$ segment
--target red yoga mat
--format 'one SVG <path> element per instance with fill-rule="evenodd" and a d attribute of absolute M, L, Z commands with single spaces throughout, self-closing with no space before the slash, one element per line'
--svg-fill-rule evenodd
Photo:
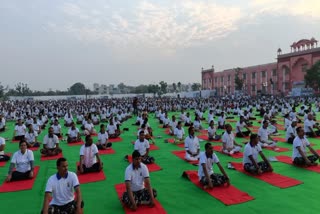
<path fill-rule="evenodd" d="M 155 205 L 154 207 L 150 207 L 147 205 L 140 205 L 137 210 L 138 211 L 132 211 L 121 202 L 122 195 L 126 190 L 125 184 L 123 183 L 119 184 L 116 184 L 115 187 L 118 197 L 124 209 L 126 214 L 134 213 L 143 214 L 166 214 L 166 212 L 158 200 L 155 200 Z"/>
<path fill-rule="evenodd" d="M 171 135 L 174 135 L 170 133 L 170 129 L 168 128 L 167 128 L 164 130 L 165 134 L 173 136 Z"/>
<path fill-rule="evenodd" d="M 116 154 L 115 153 L 115 149 L 114 151 L 111 147 L 111 149 L 99 150 L 99 155 Z"/>
<path fill-rule="evenodd" d="M 73 143 L 68 143 L 69 146 L 75 146 L 84 145 L 84 143 L 81 139 L 81 141 L 71 142 Z"/>
<path fill-rule="evenodd" d="M 267 172 L 260 175 L 253 175 L 247 172 L 243 169 L 243 164 L 241 163 L 232 162 L 233 167 L 238 171 L 250 176 L 254 177 L 265 182 L 277 187 L 282 188 L 286 188 L 298 185 L 304 183 L 300 181 L 289 177 L 288 177 L 272 172 Z"/>
<path fill-rule="evenodd" d="M 214 148 L 212 149 L 222 154 L 226 155 L 228 154 L 223 153 L 222 150 L 223 147 L 221 146 L 215 146 L 211 147 Z M 232 157 L 235 158 L 243 158 L 243 153 L 241 152 L 237 152 L 239 153 L 235 153 L 232 155 L 227 155 Z"/>
<path fill-rule="evenodd" d="M 285 138 L 279 137 L 271 137 L 276 141 L 286 143 L 287 142 Z"/>
<path fill-rule="evenodd" d="M 114 143 L 117 142 L 121 142 L 123 139 L 120 137 L 116 137 L 118 138 L 110 138 L 109 137 L 108 142 Z"/>
<path fill-rule="evenodd" d="M 199 163 L 198 159 L 197 161 L 189 161 L 185 159 L 185 150 L 181 150 L 183 151 L 172 151 L 172 153 L 181 159 L 186 161 L 187 162 L 191 164 L 198 164 Z"/>
<path fill-rule="evenodd" d="M 90 135 L 92 136 L 98 136 L 98 134 L 97 133 L 93 133 L 93 134 Z"/>
<path fill-rule="evenodd" d="M 153 144 L 150 144 L 150 150 L 149 148 L 150 151 L 155 150 L 159 150 L 159 147 Z M 134 146 L 135 142 L 135 141 L 133 141 L 132 143 Z"/>
<path fill-rule="evenodd" d="M 276 152 L 286 152 L 290 150 L 291 149 L 279 147 L 271 148 L 273 147 L 265 147 L 262 149 L 264 149 Z"/>
<path fill-rule="evenodd" d="M 185 171 L 185 172 L 192 183 L 193 183 L 198 187 L 202 189 L 206 192 L 226 205 L 231 205 L 243 203 L 255 199 L 247 193 L 241 191 L 232 185 L 228 186 L 215 187 L 211 189 L 203 189 L 203 186 L 200 184 L 197 171 Z"/>
<path fill-rule="evenodd" d="M 150 173 L 151 172 L 162 170 L 162 168 L 156 164 L 154 163 L 150 164 L 146 164 L 147 167 Z M 129 154 L 128 159 L 129 163 L 132 163 L 132 156 L 130 155 Z"/>
<path fill-rule="evenodd" d="M 3 181 L 5 182 L 0 186 L 0 192 L 12 192 L 19 191 L 28 190 L 32 189 L 34 183 L 37 176 L 39 170 L 39 166 L 36 166 L 34 169 L 34 176 L 32 179 L 17 181 L 7 182 Z"/>
<path fill-rule="evenodd" d="M 293 164 L 292 158 L 287 156 L 276 156 L 276 159 L 280 162 L 292 165 L 297 167 L 306 169 L 307 170 L 315 172 L 320 173 L 320 165 L 314 166 L 305 167 L 301 166 L 302 167 Z"/>
<path fill-rule="evenodd" d="M 61 153 L 57 154 L 59 155 L 51 156 L 41 156 L 41 160 L 40 158 L 41 161 L 52 160 L 57 160 L 59 158 L 63 157 L 63 154 Z"/>
<path fill-rule="evenodd" d="M 40 147 L 32 147 L 27 149 L 29 149 L 29 150 L 33 151 L 37 151 Z"/>
<path fill-rule="evenodd" d="M 237 120 L 233 119 L 226 119 L 226 122 L 237 122 Z"/>
<path fill-rule="evenodd" d="M 11 142 L 14 143 L 19 143 L 20 141 L 21 140 L 16 140 L 12 139 Z"/>
<path fill-rule="evenodd" d="M 102 169 L 100 172 L 95 172 L 83 174 L 78 173 L 77 175 L 80 183 L 81 184 L 96 182 L 105 180 L 106 178 L 105 174 L 104 173 Z M 76 163 L 77 167 L 79 166 L 79 162 Z"/>
<path fill-rule="evenodd" d="M 10 162 L 10 160 L 6 161 L 1 161 L 0 163 L 0 167 L 1 167 L 5 166 L 7 162 Z M 5 153 L 5 155 L 9 156 L 11 159 L 12 154 L 10 153 Z"/>
<path fill-rule="evenodd" d="M 197 138 L 204 140 L 214 142 L 222 142 L 221 139 L 217 140 L 210 140 L 208 139 L 208 135 L 200 135 L 196 137 L 199 137 Z"/>

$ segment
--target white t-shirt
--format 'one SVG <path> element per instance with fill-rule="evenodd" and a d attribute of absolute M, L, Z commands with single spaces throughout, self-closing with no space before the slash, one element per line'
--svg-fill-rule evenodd
<path fill-rule="evenodd" d="M 74 138 L 78 136 L 79 130 L 78 128 L 75 128 L 73 131 L 72 128 L 69 128 L 68 133 L 69 137 Z"/>
<path fill-rule="evenodd" d="M 117 131 L 117 126 L 113 124 L 113 125 L 108 124 L 107 126 L 107 130 L 108 134 L 111 134 L 109 135 L 114 134 L 115 134 L 116 129 Z"/>
<path fill-rule="evenodd" d="M 59 140 L 57 136 L 55 135 L 54 134 L 52 138 L 49 137 L 49 135 L 47 135 L 44 137 L 43 144 L 48 146 L 47 147 L 47 148 L 52 149 L 52 148 L 56 148 L 56 144 L 59 144 Z"/>
<path fill-rule="evenodd" d="M 135 141 L 134 150 L 138 150 L 141 156 L 144 156 L 146 153 L 148 148 L 149 150 L 150 146 L 148 139 L 147 141 L 145 138 L 143 142 L 142 142 L 138 139 Z"/>
<path fill-rule="evenodd" d="M 32 132 L 34 133 L 27 132 L 25 135 L 25 139 L 27 143 L 34 143 L 36 140 L 36 138 L 38 135 L 36 131 Z"/>
<path fill-rule="evenodd" d="M 5 119 L 3 117 L 0 121 L 0 129 L 4 128 L 4 127 L 6 123 Z"/>
<path fill-rule="evenodd" d="M 192 137 L 193 136 L 189 136 L 185 138 L 185 150 L 188 151 L 189 151 L 194 154 L 199 150 L 197 149 L 200 149 L 199 139 L 196 136 Z"/>
<path fill-rule="evenodd" d="M 227 132 L 225 132 L 222 137 L 222 141 L 225 146 L 227 149 L 231 149 L 234 148 L 234 134 L 232 131 L 229 135 Z"/>
<path fill-rule="evenodd" d="M 0 138 L 0 146 L 3 145 L 5 145 L 5 138 L 1 137 Z"/>
<path fill-rule="evenodd" d="M 269 134 L 268 129 L 264 129 L 263 127 L 260 127 L 258 131 L 258 136 L 259 136 L 261 141 L 268 141 L 268 138 Z"/>
<path fill-rule="evenodd" d="M 293 147 L 292 160 L 293 160 L 297 157 L 302 157 L 297 148 L 297 147 L 301 147 L 300 148 L 305 155 L 307 156 L 306 147 L 309 147 L 310 145 L 310 143 L 306 137 L 303 137 L 302 139 L 298 136 L 296 137 L 295 138 L 293 142 Z"/>
<path fill-rule="evenodd" d="M 50 126 L 53 128 L 53 133 L 58 134 L 60 134 L 61 127 L 59 123 L 58 125 L 54 125 Z"/>
<path fill-rule="evenodd" d="M 79 182 L 77 175 L 75 173 L 68 171 L 67 176 L 64 178 L 60 177 L 58 173 L 53 175 L 49 178 L 47 183 L 45 192 L 52 193 L 52 199 L 50 203 L 50 205 L 56 205 L 61 206 L 66 204 L 69 203 L 74 200 L 74 189 L 80 185 Z"/>
<path fill-rule="evenodd" d="M 105 130 L 105 133 L 103 133 L 99 132 L 98 135 L 98 140 L 100 144 L 105 144 L 107 141 L 109 137 L 108 138 L 108 134 Z"/>
<path fill-rule="evenodd" d="M 218 124 L 221 126 L 223 126 L 225 122 L 225 117 L 220 116 L 218 119 Z"/>
<path fill-rule="evenodd" d="M 258 156 L 259 154 L 262 150 L 259 144 L 256 144 L 258 145 L 252 147 L 250 144 L 251 143 L 247 143 L 244 149 L 243 162 L 243 164 L 249 163 L 252 164 L 252 162 L 249 157 L 251 154 L 253 158 L 257 163 L 258 161 Z"/>
<path fill-rule="evenodd" d="M 20 150 L 14 153 L 14 154 L 11 160 L 11 163 L 14 163 L 16 167 L 16 171 L 24 173 L 30 170 L 31 170 L 31 168 L 30 161 L 34 161 L 34 156 L 32 151 L 27 149 L 25 153 L 23 155 Z"/>
<path fill-rule="evenodd" d="M 174 130 L 174 134 L 178 139 L 182 139 L 183 135 L 185 134 L 184 130 L 182 127 L 181 129 L 175 128 Z"/>
<path fill-rule="evenodd" d="M 304 129 L 306 133 L 308 132 L 312 132 L 309 127 L 313 128 L 313 127 L 315 123 L 313 120 L 310 120 L 308 119 L 304 121 Z"/>
<path fill-rule="evenodd" d="M 239 120 L 236 124 L 236 133 L 239 133 L 243 131 L 241 130 L 245 127 L 245 123 L 243 121 L 241 124 Z"/>
<path fill-rule="evenodd" d="M 204 178 L 205 174 L 203 170 L 202 164 L 205 164 L 207 172 L 208 172 L 209 176 L 213 174 L 214 173 L 213 168 L 213 164 L 215 163 L 219 163 L 219 160 L 215 153 L 213 153 L 211 157 L 207 157 L 205 152 L 201 152 L 200 154 L 199 167 L 198 171 L 199 181 L 203 176 Z"/>
<path fill-rule="evenodd" d="M 288 140 L 291 136 L 291 134 L 294 134 L 292 135 L 297 136 L 296 128 L 292 128 L 291 124 L 287 129 L 286 134 L 286 140 Z"/>
<path fill-rule="evenodd" d="M 216 128 L 215 127 L 211 128 L 210 125 L 207 130 L 208 130 L 208 135 L 210 136 L 214 136 L 216 132 Z"/>
<path fill-rule="evenodd" d="M 84 145 L 81 146 L 80 151 L 80 156 L 84 156 L 84 165 L 88 168 L 90 167 L 97 162 L 96 158 L 96 154 L 99 152 L 97 146 L 95 144 L 91 144 L 93 145 L 87 147 Z"/>
<path fill-rule="evenodd" d="M 17 125 L 15 126 L 16 136 L 21 136 L 25 135 L 26 131 L 26 127 L 23 123 L 21 126 Z"/>
<path fill-rule="evenodd" d="M 133 164 L 132 163 L 126 168 L 125 175 L 125 181 L 130 181 L 131 185 L 131 190 L 134 192 L 144 189 L 144 180 L 145 178 L 149 178 L 149 173 L 148 169 L 146 165 L 142 163 L 140 163 L 140 167 L 139 167 L 136 169 L 133 168 Z"/>

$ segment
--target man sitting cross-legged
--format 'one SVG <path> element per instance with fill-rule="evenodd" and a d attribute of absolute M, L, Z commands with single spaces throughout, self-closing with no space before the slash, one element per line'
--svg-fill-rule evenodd
<path fill-rule="evenodd" d="M 68 143 L 72 143 L 81 141 L 81 138 L 79 129 L 76 127 L 74 121 L 73 123 L 72 121 L 71 126 L 68 131 L 68 136 L 67 141 Z"/>
<path fill-rule="evenodd" d="M 229 155 L 233 155 L 234 153 L 238 153 L 241 149 L 242 147 L 243 146 L 235 142 L 234 137 L 234 133 L 232 131 L 232 126 L 230 124 L 226 124 L 225 126 L 226 128 L 226 132 L 222 135 L 222 139 L 223 147 L 222 152 Z"/>
<path fill-rule="evenodd" d="M 101 171 L 103 165 L 100 159 L 98 149 L 96 145 L 94 143 L 93 145 L 92 137 L 89 135 L 87 135 L 85 139 L 85 145 L 82 145 L 80 149 L 80 163 L 78 167 L 78 171 L 82 174 L 82 173 L 97 172 Z"/>
<path fill-rule="evenodd" d="M 304 130 L 301 126 L 296 129 L 298 137 L 297 135 L 297 138 L 296 136 L 293 142 L 293 148 L 292 159 L 294 164 L 302 166 L 306 166 L 317 165 L 316 161 L 319 160 L 319 154 L 311 147 L 310 143 L 304 134 Z M 308 148 L 312 154 L 312 155 L 307 156 L 306 148 L 307 148 L 308 146 Z"/>
<path fill-rule="evenodd" d="M 105 129 L 105 125 L 103 124 L 100 125 L 100 130 L 98 134 L 98 142 L 96 143 L 98 150 L 102 150 L 111 149 L 112 145 L 112 143 L 110 142 L 108 142 L 108 137 L 109 139 L 107 131 Z"/>
<path fill-rule="evenodd" d="M 37 140 L 38 134 L 33 128 L 33 124 L 29 124 L 28 127 L 28 132 L 26 132 L 25 136 L 25 140 L 27 143 L 27 147 L 29 148 L 36 147 L 40 147 L 40 144 Z"/>
<path fill-rule="evenodd" d="M 236 136 L 239 137 L 245 137 L 250 135 L 251 131 L 246 124 L 243 116 L 240 116 L 240 120 L 236 123 Z M 244 128 L 248 131 L 243 131 L 243 129 Z"/>
<path fill-rule="evenodd" d="M 44 137 L 43 144 L 43 149 L 40 150 L 41 154 L 42 154 L 45 156 L 53 156 L 57 155 L 62 152 L 62 150 L 59 146 L 59 141 L 58 137 L 54 134 L 53 133 L 53 129 L 51 126 L 48 131 L 48 134 Z"/>
<path fill-rule="evenodd" d="M 190 126 L 188 130 L 189 136 L 185 138 L 185 148 L 186 152 L 185 155 L 185 159 L 189 161 L 194 161 L 199 159 L 200 147 L 199 140 L 194 134 L 194 127 Z"/>
<path fill-rule="evenodd" d="M 139 152 L 141 156 L 143 164 L 149 164 L 154 163 L 155 160 L 154 157 L 149 156 L 149 152 L 150 146 L 149 142 L 146 138 L 145 140 L 145 135 L 144 131 L 140 131 L 139 135 L 139 139 L 138 139 L 135 141 L 134 150 Z"/>
<path fill-rule="evenodd" d="M 259 139 L 257 134 L 251 134 L 250 138 L 250 142 L 247 143 L 244 149 L 243 164 L 244 170 L 250 173 L 257 174 L 261 174 L 265 172 L 269 172 L 273 171 L 273 169 L 270 163 L 266 157 L 265 157 L 259 144 L 258 145 Z M 260 155 L 263 160 L 264 161 L 258 162 L 258 155 Z"/>
<path fill-rule="evenodd" d="M 205 152 L 201 152 L 200 156 L 198 174 L 200 182 L 204 187 L 205 188 L 211 188 L 215 186 L 220 186 L 226 183 L 229 185 L 230 183 L 230 179 L 221 165 L 219 160 L 215 153 L 213 153 L 213 151 L 211 143 L 206 143 L 205 146 Z M 213 164 L 217 164 L 219 168 L 222 174 L 223 175 L 215 173 L 214 174 L 213 168 Z"/>
<path fill-rule="evenodd" d="M 5 151 L 5 139 L 1 137 L 0 138 L 0 162 L 3 161 L 7 161 L 11 158 L 9 156 L 5 154 L 4 149 Z"/>
<path fill-rule="evenodd" d="M 122 202 L 132 210 L 136 211 L 139 205 L 146 204 L 152 207 L 155 205 L 155 198 L 157 195 L 156 191 L 151 186 L 148 168 L 145 164 L 141 163 L 141 157 L 139 152 L 136 149 L 132 154 L 132 162 L 126 169 L 125 174 L 125 178 L 126 192 L 123 193 L 122 198 Z"/>

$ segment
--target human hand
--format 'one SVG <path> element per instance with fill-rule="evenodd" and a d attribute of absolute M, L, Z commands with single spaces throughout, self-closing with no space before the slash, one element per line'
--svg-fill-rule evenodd
<path fill-rule="evenodd" d="M 149 202 L 149 207 L 154 207 L 155 206 L 155 202 L 154 199 L 151 199 L 150 204 Z"/>
<path fill-rule="evenodd" d="M 34 172 L 32 171 L 30 171 L 29 176 L 29 178 L 33 178 L 34 174 Z"/>
<path fill-rule="evenodd" d="M 6 179 L 6 182 L 10 182 L 12 177 L 11 175 L 8 175 Z"/>
<path fill-rule="evenodd" d="M 132 211 L 136 211 L 137 209 L 137 208 L 136 204 L 134 204 L 130 206 L 130 208 Z"/>
<path fill-rule="evenodd" d="M 263 173 L 261 169 L 259 167 L 258 172 L 258 174 L 261 175 Z"/>

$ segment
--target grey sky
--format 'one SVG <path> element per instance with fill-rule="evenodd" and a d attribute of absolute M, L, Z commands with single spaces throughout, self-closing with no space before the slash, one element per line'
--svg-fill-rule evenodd
<path fill-rule="evenodd" d="M 1 0 L 0 9 L 0 61 L 1 83 L 12 87 L 18 82 L 25 82 L 34 90 L 60 89 L 65 90 L 78 80 L 91 88 L 93 83 L 108 84 L 117 84 L 121 82 L 130 85 L 157 83 L 162 80 L 171 82 L 200 82 L 201 74 L 201 67 L 208 68 L 214 64 L 217 70 L 274 62 L 277 48 L 281 47 L 284 52 L 288 51 L 291 43 L 300 39 L 314 37 L 320 40 L 320 2 L 316 0 L 235 0 L 229 1 L 189 0 L 120 0 L 73 0 L 32 0 L 28 1 L 10 0 Z"/>

